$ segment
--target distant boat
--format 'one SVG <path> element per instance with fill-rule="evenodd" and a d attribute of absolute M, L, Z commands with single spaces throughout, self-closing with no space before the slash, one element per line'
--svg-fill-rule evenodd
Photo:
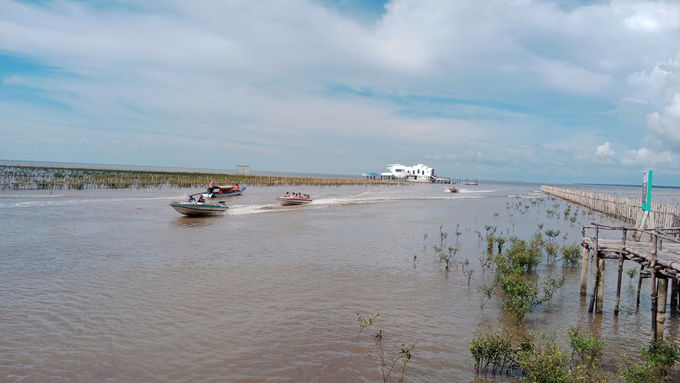
<path fill-rule="evenodd" d="M 279 203 L 283 206 L 304 205 L 312 202 L 311 198 L 286 197 L 284 197 L 286 196 L 282 197 L 278 197 L 276 198 Z"/>
<path fill-rule="evenodd" d="M 478 182 L 476 181 L 467 181 L 463 184 L 465 185 L 469 185 L 474 186 L 478 185 Z"/>
<path fill-rule="evenodd" d="M 184 215 L 189 216 L 205 216 L 219 214 L 225 212 L 228 208 L 222 200 L 218 203 L 212 203 L 190 202 L 174 202 L 170 204 L 176 211 Z"/>
<path fill-rule="evenodd" d="M 218 199 L 222 199 L 228 197 L 240 195 L 246 190 L 246 187 L 241 187 L 237 190 L 235 190 L 233 185 L 227 185 L 223 186 L 217 186 L 212 189 L 200 194 L 205 198 Z"/>
<path fill-rule="evenodd" d="M 454 186 L 452 186 L 448 188 L 448 191 L 452 193 L 457 193 L 458 191 L 458 189 Z"/>

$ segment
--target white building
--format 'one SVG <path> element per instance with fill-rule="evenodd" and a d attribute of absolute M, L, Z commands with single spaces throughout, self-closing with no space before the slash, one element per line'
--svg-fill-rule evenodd
<path fill-rule="evenodd" d="M 406 166 L 399 164 L 388 164 L 388 172 L 381 173 L 382 178 L 391 178 L 419 182 L 432 182 L 436 177 L 434 169 L 423 164 L 419 164 L 414 166 Z"/>

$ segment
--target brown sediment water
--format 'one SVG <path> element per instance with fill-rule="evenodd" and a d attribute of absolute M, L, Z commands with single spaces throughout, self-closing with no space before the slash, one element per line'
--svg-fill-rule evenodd
<path fill-rule="evenodd" d="M 484 225 L 498 226 L 498 233 L 528 238 L 542 222 L 545 229 L 561 230 L 557 243 L 580 242 L 580 223 L 614 223 L 607 218 L 579 213 L 577 222 L 547 216 L 545 210 L 558 203 L 562 212 L 567 202 L 547 200 L 533 206 L 540 185 L 502 184 L 461 185 L 459 194 L 446 193 L 446 185 L 309 187 L 249 187 L 243 195 L 226 200 L 231 208 L 221 217 L 183 218 L 167 204 L 196 191 L 172 189 L 2 192 L 0 201 L 0 381 L 222 382 L 291 381 L 381 381 L 380 363 L 371 337 L 383 329 L 387 351 L 418 340 L 405 381 L 510 382 L 509 376 L 476 376 L 468 346 L 474 330 L 513 324 L 514 317 L 503 312 L 496 296 L 481 309 L 476 287 L 492 278 L 476 258 L 486 252 L 486 241 L 479 241 L 476 231 L 484 232 Z M 588 315 L 587 300 L 579 296 L 580 268 L 538 265 L 538 275 L 565 276 L 566 286 L 556 293 L 551 305 L 528 314 L 525 321 L 530 328 L 564 337 L 564 328 L 578 324 L 605 340 L 604 368 L 614 371 L 623 353 L 633 356 L 650 339 L 649 280 L 644 280 L 640 314 L 613 316 L 616 266 L 607 260 L 604 316 Z M 447 245 L 460 247 L 453 263 L 467 260 L 474 273 L 469 287 L 459 265 L 446 275 L 431 246 L 439 242 L 439 224 L 448 235 Z M 279 207 L 274 198 L 288 190 L 311 194 L 315 201 L 306 207 Z M 624 276 L 621 305 L 635 306 L 637 281 Z M 356 311 L 365 316 L 380 312 L 373 325 L 357 338 Z M 668 313 L 665 338 L 679 341 L 677 313 Z M 508 206 L 519 203 L 530 207 L 523 213 Z M 665 190 L 670 204 L 680 193 Z M 456 223 L 462 233 L 456 244 Z"/>

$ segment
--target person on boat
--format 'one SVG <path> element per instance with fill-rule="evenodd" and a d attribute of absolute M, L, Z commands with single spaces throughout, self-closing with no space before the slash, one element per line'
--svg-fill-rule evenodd
<path fill-rule="evenodd" d="M 240 187 L 238 183 L 236 184 L 235 185 L 233 189 L 235 191 L 239 191 L 240 189 Z"/>
<path fill-rule="evenodd" d="M 201 203 L 205 203 L 205 199 L 204 199 L 203 195 L 201 195 L 198 200 L 197 202 Z"/>
<path fill-rule="evenodd" d="M 191 195 L 188 201 L 189 202 L 195 202 L 195 197 L 194 199 L 193 195 Z"/>
<path fill-rule="evenodd" d="M 287 191 L 284 197 L 290 197 L 290 193 L 288 192 Z"/>
<path fill-rule="evenodd" d="M 208 190 L 212 193 L 214 189 L 214 183 L 212 181 L 209 183 Z"/>

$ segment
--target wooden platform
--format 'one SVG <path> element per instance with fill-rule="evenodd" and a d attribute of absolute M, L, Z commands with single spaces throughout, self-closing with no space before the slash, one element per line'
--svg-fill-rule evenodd
<path fill-rule="evenodd" d="M 611 259 L 618 259 L 620 255 L 623 255 L 624 259 L 635 261 L 645 266 L 650 266 L 652 258 L 653 244 L 649 242 L 639 242 L 627 241 L 624 248 L 622 240 L 616 240 L 598 239 L 598 251 L 604 253 L 604 258 Z M 656 270 L 663 274 L 672 277 L 678 277 L 680 274 L 680 244 L 676 243 L 661 242 L 660 248 L 657 252 Z M 595 238 L 587 237 L 583 237 L 583 245 L 588 248 L 594 250 L 596 245 Z M 606 254 L 618 254 L 619 256 L 609 256 Z"/>

